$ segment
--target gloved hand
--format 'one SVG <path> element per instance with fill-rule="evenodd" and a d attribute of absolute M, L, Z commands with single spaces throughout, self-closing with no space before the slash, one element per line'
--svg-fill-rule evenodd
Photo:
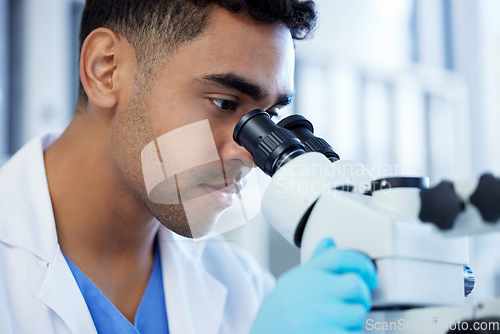
<path fill-rule="evenodd" d="M 327 238 L 321 241 L 309 261 L 296 267 L 283 275 L 277 282 L 275 288 L 267 297 L 260 308 L 251 330 L 250 334 L 286 334 L 361 333 L 364 327 L 366 315 L 371 308 L 371 296 L 370 291 L 376 288 L 378 281 L 375 268 L 371 260 L 363 254 L 353 251 L 337 249 L 332 239 Z"/>

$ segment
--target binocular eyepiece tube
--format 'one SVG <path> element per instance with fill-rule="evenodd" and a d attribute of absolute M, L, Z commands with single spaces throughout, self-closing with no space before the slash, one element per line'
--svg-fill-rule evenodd
<path fill-rule="evenodd" d="M 303 116 L 301 115 L 291 115 L 280 121 L 277 125 L 283 128 L 287 129 L 301 141 L 305 147 L 307 152 L 318 152 L 324 154 L 332 163 L 340 159 L 340 157 L 324 139 L 314 135 L 314 129 L 312 123 Z"/>
<path fill-rule="evenodd" d="M 312 124 L 302 116 L 298 115 L 292 115 L 275 124 L 264 110 L 256 109 L 248 113 L 240 119 L 235 128 L 233 134 L 233 138 L 238 145 L 242 146 L 251 153 L 257 166 L 270 176 L 271 176 L 282 166 L 292 159 L 299 155 L 309 152 L 318 152 L 324 154 L 330 161 L 334 162 L 340 159 L 327 142 L 321 138 L 314 136 Z"/>

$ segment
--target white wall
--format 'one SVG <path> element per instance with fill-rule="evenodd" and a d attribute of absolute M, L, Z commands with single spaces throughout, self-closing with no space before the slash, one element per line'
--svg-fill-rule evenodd
<path fill-rule="evenodd" d="M 440 1 L 420 0 L 414 3 L 419 14 L 416 21 L 417 40 L 413 42 L 410 29 L 414 2 L 409 0 L 356 0 L 347 2 L 339 0 L 318 0 L 319 19 L 319 28 L 312 40 L 297 44 L 298 65 L 297 86 L 297 112 L 305 114 L 316 126 L 316 132 L 328 140 L 342 157 L 355 159 L 367 164 L 375 176 L 400 174 L 429 175 L 434 183 L 445 176 L 455 178 L 470 176 L 472 172 L 469 90 L 466 76 L 458 71 L 450 71 L 445 68 L 446 51 L 444 46 L 443 9 Z M 413 59 L 412 42 L 418 45 L 418 63 Z"/>
<path fill-rule="evenodd" d="M 484 113 L 479 128 L 484 131 L 484 141 L 480 144 L 484 145 L 484 158 L 479 162 L 497 174 L 500 174 L 500 85 L 500 2 L 496 0 L 482 0 L 479 7 L 480 23 L 479 31 L 480 39 L 480 52 L 478 71 L 482 74 L 481 78 L 483 83 L 479 98 L 482 102 Z"/>

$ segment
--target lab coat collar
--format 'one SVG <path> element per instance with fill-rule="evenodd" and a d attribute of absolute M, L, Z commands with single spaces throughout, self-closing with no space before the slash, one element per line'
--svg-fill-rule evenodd
<path fill-rule="evenodd" d="M 45 170 L 43 151 L 58 138 L 58 134 L 50 134 L 31 141 L 27 144 L 6 163 L 0 170 L 0 228 L 0 241 L 15 247 L 29 251 L 44 261 L 49 262 L 53 259 L 58 247 L 56 228 Z"/>
<path fill-rule="evenodd" d="M 207 244 L 207 241 L 198 241 L 194 239 L 188 238 L 175 233 L 170 230 L 162 225 L 161 224 L 158 233 L 158 241 L 163 244 L 168 243 L 174 243 L 177 250 L 181 252 L 189 261 L 197 263 L 197 262 L 201 261 L 201 258 Z"/>
<path fill-rule="evenodd" d="M 75 279 L 60 249 L 59 248 L 48 267 L 39 294 L 39 300 L 53 310 L 64 322 L 72 334 L 97 334 L 97 332 L 92 317 Z"/>
<path fill-rule="evenodd" d="M 217 334 L 222 324 L 227 294 L 227 288 L 204 269 L 202 258 L 203 250 L 205 249 L 207 241 L 198 242 L 177 235 L 162 226 L 158 233 L 162 264 L 163 282 L 166 293 L 166 306 L 169 322 L 169 331 L 173 334 L 195 334 L 199 333 L 210 334 Z"/>
<path fill-rule="evenodd" d="M 0 241 L 17 248 L 23 249 L 33 254 L 45 262 L 47 267 L 39 292 L 39 300 L 48 306 L 61 318 L 72 333 L 79 334 L 96 333 L 94 324 L 85 302 L 59 247 L 51 200 L 46 176 L 43 151 L 48 147 L 58 138 L 60 134 L 49 134 L 40 138 L 34 139 L 27 144 L 10 160 L 0 170 L 0 234 Z"/>

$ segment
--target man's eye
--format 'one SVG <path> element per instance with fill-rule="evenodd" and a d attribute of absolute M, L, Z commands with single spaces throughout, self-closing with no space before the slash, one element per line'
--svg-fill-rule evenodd
<path fill-rule="evenodd" d="M 236 104 L 235 102 L 229 100 L 219 99 L 211 98 L 213 99 L 210 99 L 217 107 L 223 110 L 231 110 L 229 111 L 235 110 L 237 105 Z"/>
<path fill-rule="evenodd" d="M 278 108 L 273 107 L 266 110 L 265 111 L 269 116 L 270 118 L 274 120 L 280 116 L 278 113 Z"/>
<path fill-rule="evenodd" d="M 278 118 L 278 114 L 275 112 L 271 112 L 267 111 L 268 114 L 271 119 L 273 119 Z"/>

